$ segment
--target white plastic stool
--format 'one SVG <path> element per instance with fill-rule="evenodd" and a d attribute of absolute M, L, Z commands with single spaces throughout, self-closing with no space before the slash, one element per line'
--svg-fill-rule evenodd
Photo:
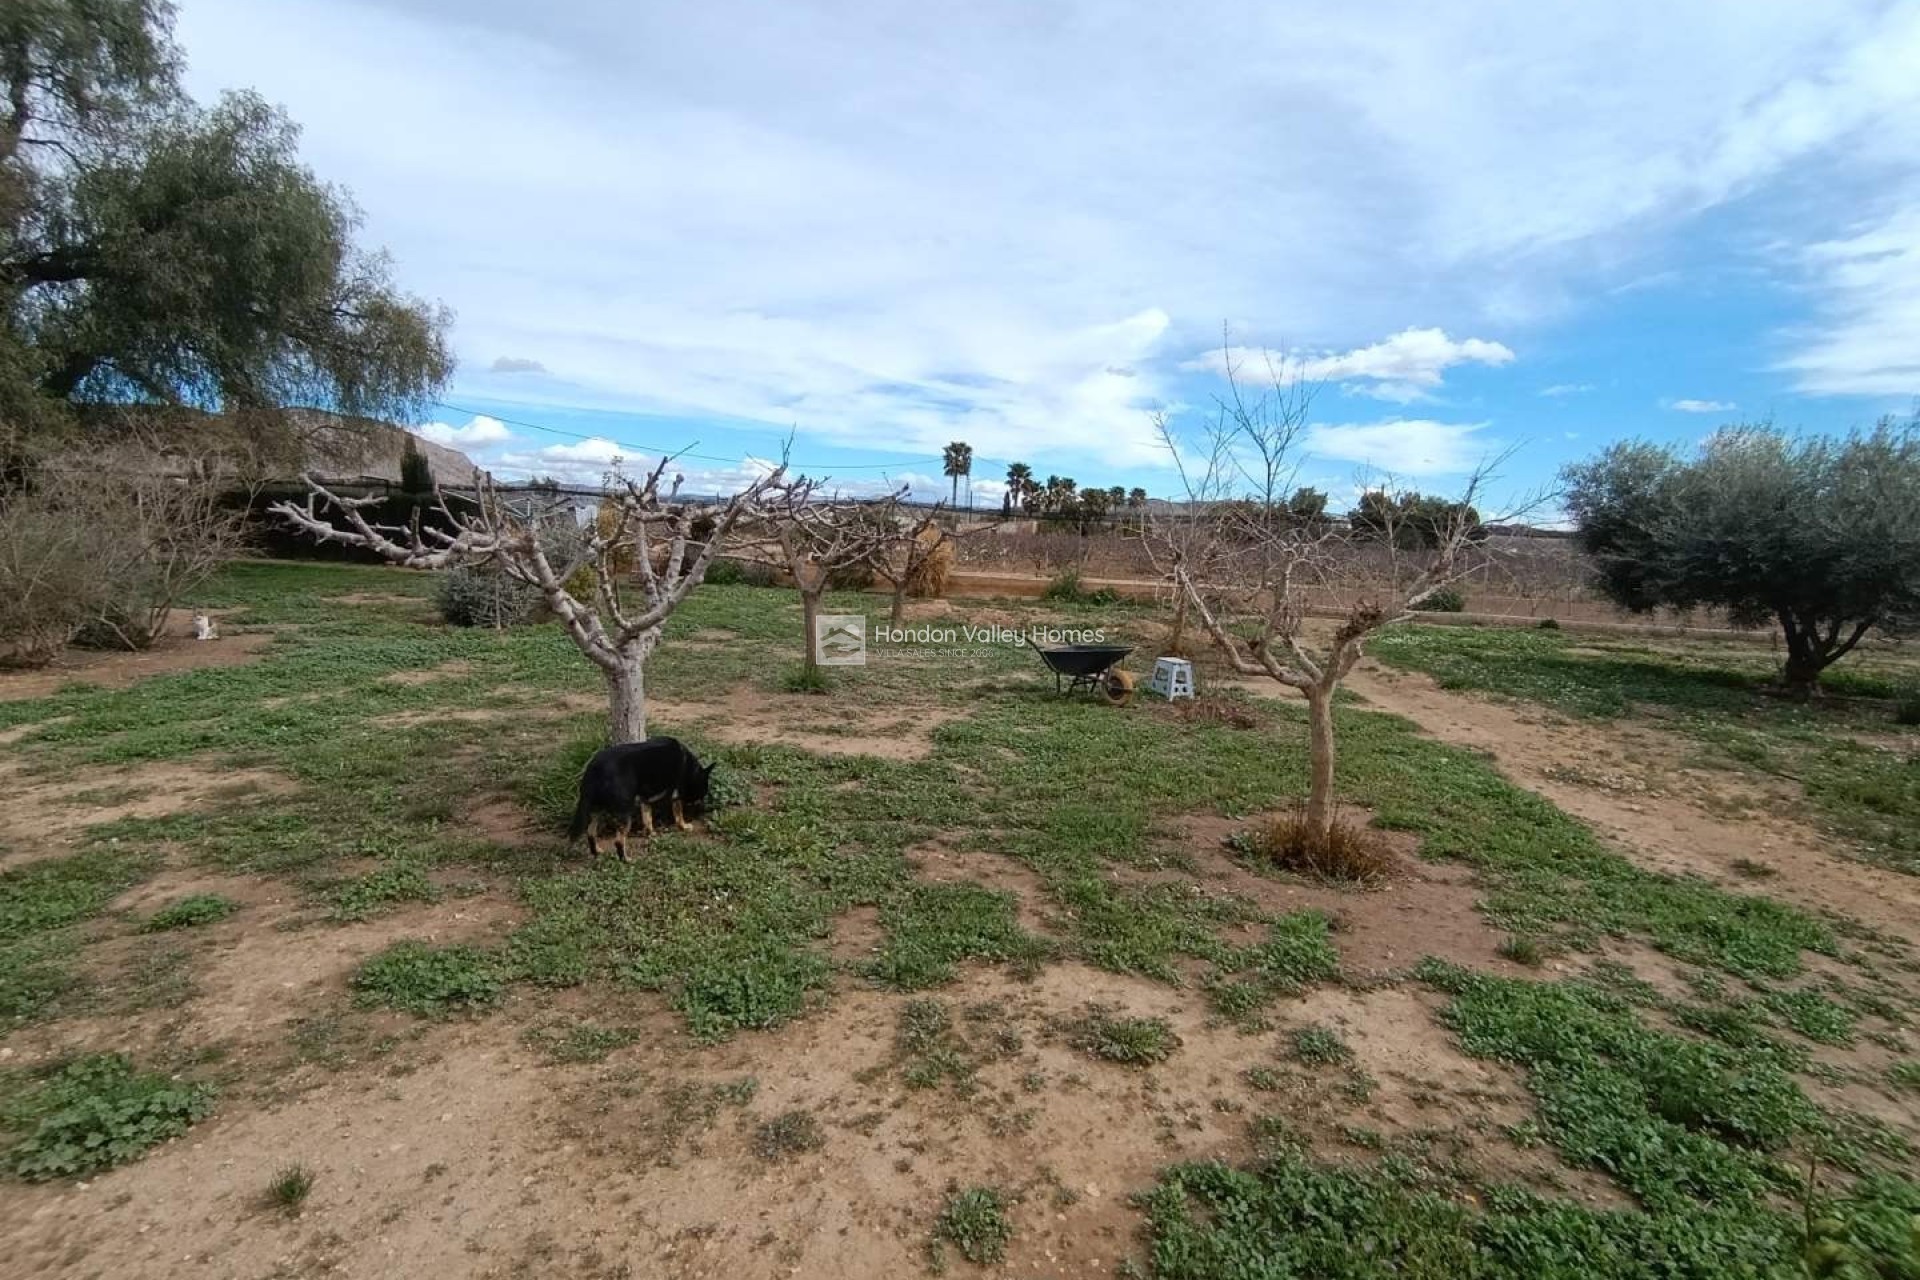
<path fill-rule="evenodd" d="M 1156 660 L 1148 685 L 1149 690 L 1162 694 L 1169 701 L 1184 698 L 1195 698 L 1195 689 L 1192 664 L 1188 661 L 1175 658 L 1161 657 Z"/>

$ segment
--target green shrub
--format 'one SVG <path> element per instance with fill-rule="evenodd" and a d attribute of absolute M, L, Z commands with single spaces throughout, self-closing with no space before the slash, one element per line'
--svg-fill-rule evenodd
<path fill-rule="evenodd" d="M 1895 723 L 1902 726 L 1920 726 L 1920 695 L 1906 697 L 1897 704 L 1894 716 Z"/>
<path fill-rule="evenodd" d="M 440 947 L 412 939 L 396 944 L 365 962 L 352 980 L 362 1003 L 381 1005 L 422 1015 L 434 1015 L 458 1008 L 474 1009 L 492 1004 L 499 996 L 502 984 L 495 959 L 477 949 L 459 944 Z"/>
<path fill-rule="evenodd" d="M 1441 613 L 1457 613 L 1465 611 L 1466 600 L 1462 592 L 1451 586 L 1444 586 L 1434 590 L 1414 607 L 1417 611 Z"/>
<path fill-rule="evenodd" d="M 214 1094 L 209 1086 L 175 1081 L 162 1075 L 137 1073 L 124 1054 L 94 1054 L 68 1063 L 12 1099 L 0 1111 L 0 1129 L 21 1135 L 5 1150 L 4 1163 L 12 1174 L 31 1181 L 78 1176 L 133 1160 L 154 1145 L 177 1136 L 210 1112 Z"/>
<path fill-rule="evenodd" d="M 1536 624 L 1536 629 L 1543 630 L 1556 631 L 1561 629 L 1561 625 L 1558 620 L 1552 617 L 1546 617 L 1541 619 Z"/>
<path fill-rule="evenodd" d="M 769 587 L 775 585 L 778 571 L 771 565 L 760 561 L 717 558 L 710 561 L 703 582 L 716 585 L 738 585 L 756 587 Z"/>
<path fill-rule="evenodd" d="M 215 894 L 195 894 L 178 899 L 157 911 L 144 922 L 141 929 L 146 932 L 156 932 L 201 926 L 218 921 L 238 910 L 238 904 L 223 896 Z"/>
<path fill-rule="evenodd" d="M 456 565 L 443 573 L 437 584 L 435 602 L 442 618 L 453 626 L 503 628 L 531 621 L 542 604 L 542 595 L 537 587 L 518 581 L 491 565 Z"/>

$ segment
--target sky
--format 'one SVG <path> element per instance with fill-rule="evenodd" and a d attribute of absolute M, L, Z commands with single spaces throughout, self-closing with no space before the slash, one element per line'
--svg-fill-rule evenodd
<path fill-rule="evenodd" d="M 1009 461 L 1091 485 L 1178 489 L 1155 415 L 1191 443 L 1211 420 L 1229 360 L 1256 384 L 1278 351 L 1317 386 L 1297 477 L 1344 497 L 1375 472 L 1439 493 L 1503 452 L 1501 496 L 1547 488 L 1562 465 L 1632 436 L 1689 448 L 1722 424 L 1752 420 L 1833 432 L 1914 411 L 1920 372 L 1920 0 L 1543 3 L 1056 3 L 1046 0 L 640 5 L 608 0 L 181 0 L 177 31 L 197 97 L 250 87 L 289 109 L 315 172 L 350 191 L 403 289 L 450 306 L 459 371 L 421 431 L 508 475 L 596 481 L 615 455 L 633 465 L 675 449 L 691 486 L 720 490 L 779 454 L 852 490 L 907 484 L 922 498 L 946 494 L 940 447 L 969 442 L 976 502 L 997 504 Z"/>

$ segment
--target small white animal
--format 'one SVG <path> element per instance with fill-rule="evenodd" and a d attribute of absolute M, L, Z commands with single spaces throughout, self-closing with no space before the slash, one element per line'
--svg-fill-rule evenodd
<path fill-rule="evenodd" d="M 202 641 L 219 639 L 216 625 L 210 617 L 204 613 L 197 613 L 194 617 L 195 639 Z"/>

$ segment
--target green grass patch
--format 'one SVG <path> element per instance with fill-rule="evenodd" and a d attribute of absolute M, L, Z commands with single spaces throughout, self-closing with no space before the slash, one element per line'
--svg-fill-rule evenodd
<path fill-rule="evenodd" d="M 439 1015 L 462 1010 L 477 1010 L 495 1003 L 503 990 L 499 963 L 495 957 L 467 945 L 436 946 L 422 941 L 400 941 L 362 964 L 352 980 L 360 1003 L 385 1006 L 421 1015 Z"/>
<path fill-rule="evenodd" d="M 152 1146 L 178 1136 L 212 1111 L 214 1093 L 209 1086 L 137 1071 L 127 1056 L 109 1053 L 79 1058 L 29 1080 L 10 1079 L 0 1111 L 0 1129 L 8 1138 L 2 1159 L 12 1175 L 30 1181 L 78 1177 L 136 1159 Z"/>
<path fill-rule="evenodd" d="M 1292 1056 L 1304 1063 L 1313 1066 L 1344 1064 L 1352 1059 L 1352 1051 L 1338 1032 L 1330 1028 L 1318 1026 L 1308 1026 L 1296 1030 L 1291 1037 Z"/>
<path fill-rule="evenodd" d="M 1014 896 L 967 883 L 915 883 L 883 906 L 880 919 L 888 938 L 879 955 L 866 966 L 866 973 L 877 982 L 901 990 L 919 990 L 952 980 L 957 962 L 973 959 L 1010 963 L 1018 973 L 1032 974 L 1049 953 L 1045 942 L 1023 931 L 1016 922 Z"/>
<path fill-rule="evenodd" d="M 218 894 L 195 894 L 176 899 L 152 914 L 141 926 L 144 932 L 159 932 L 199 927 L 227 918 L 240 908 L 237 902 Z"/>
<path fill-rule="evenodd" d="M 1344 1280 L 1635 1280 L 1655 1275 L 1676 1280 L 1716 1280 L 1730 1276 L 1906 1276 L 1920 1273 L 1912 1216 L 1920 1210 L 1920 1186 L 1889 1178 L 1865 1179 L 1842 1198 L 1818 1198 L 1804 1214 L 1748 1204 L 1697 1204 L 1675 1212 L 1602 1211 L 1501 1186 L 1482 1192 L 1482 1209 L 1403 1181 L 1390 1169 L 1319 1168 L 1284 1151 L 1254 1170 L 1240 1170 L 1219 1164 L 1189 1164 L 1170 1169 L 1141 1201 L 1147 1217 L 1151 1272 L 1156 1280 L 1340 1277 Z M 1830 1240 L 1838 1247 L 1816 1257 L 1815 1250 Z"/>

